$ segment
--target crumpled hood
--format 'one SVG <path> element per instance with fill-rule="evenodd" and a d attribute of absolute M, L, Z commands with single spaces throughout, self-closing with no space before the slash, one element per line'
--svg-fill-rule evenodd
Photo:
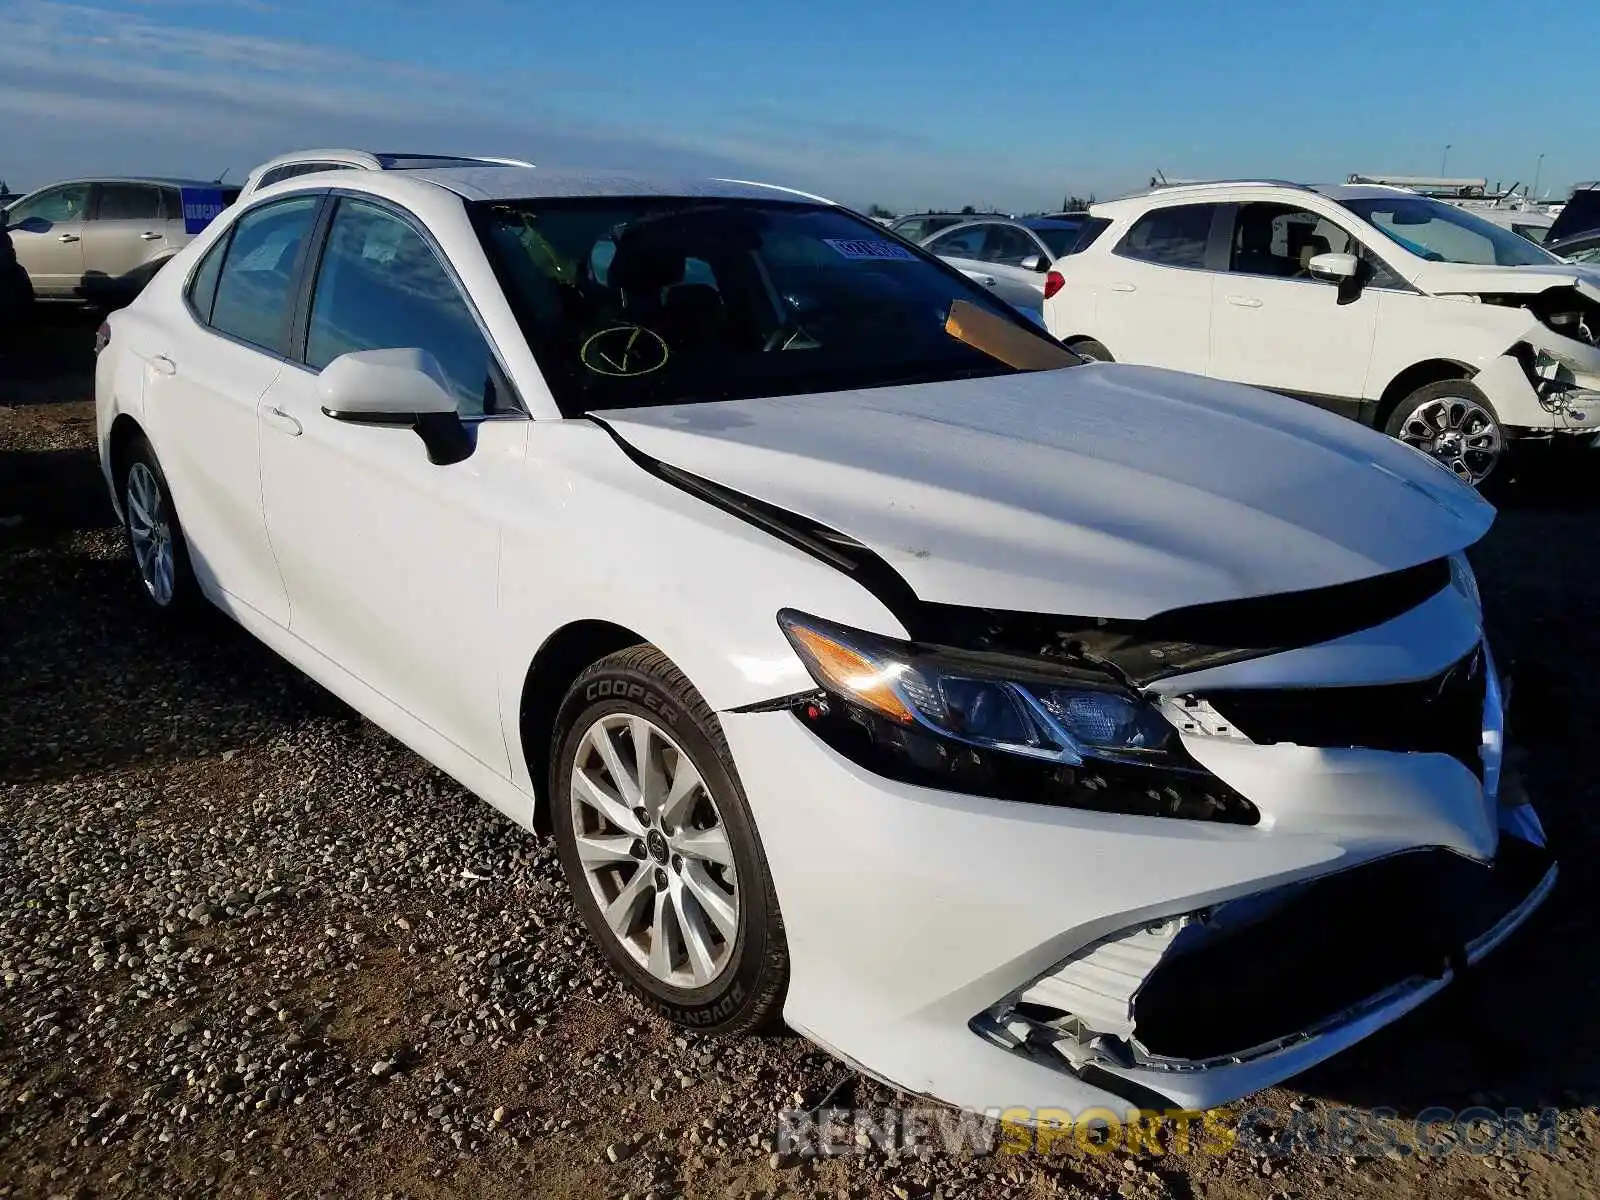
<path fill-rule="evenodd" d="M 1600 303 L 1600 268 L 1557 262 L 1525 266 L 1483 266 L 1446 263 L 1430 263 L 1417 272 L 1413 282 L 1424 291 L 1435 295 L 1539 293 L 1554 287 L 1572 286 L 1576 288 L 1590 299 Z"/>
<path fill-rule="evenodd" d="M 1055 614 L 1137 619 L 1192 604 L 1334 585 L 1415 565 L 1474 543 L 1493 522 L 1494 509 L 1422 455 L 1350 421 L 1262 391 L 1153 368 L 1094 363 L 1060 370 L 927 385 L 596 413 L 624 441 L 650 457 L 848 534 L 880 555 L 927 601 Z"/>

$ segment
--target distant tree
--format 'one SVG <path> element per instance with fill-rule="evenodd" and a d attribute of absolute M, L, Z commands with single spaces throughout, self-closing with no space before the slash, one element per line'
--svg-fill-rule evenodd
<path fill-rule="evenodd" d="M 1086 210 L 1095 203 L 1095 197 L 1092 192 L 1089 197 L 1085 199 L 1074 194 L 1068 196 L 1063 202 L 1062 212 L 1077 212 Z"/>
<path fill-rule="evenodd" d="M 962 215 L 976 215 L 976 210 L 974 206 L 969 204 L 962 207 L 960 211 Z"/>
<path fill-rule="evenodd" d="M 889 209 L 879 204 L 874 203 L 869 208 L 867 216 L 875 218 L 894 219 L 897 214 Z"/>

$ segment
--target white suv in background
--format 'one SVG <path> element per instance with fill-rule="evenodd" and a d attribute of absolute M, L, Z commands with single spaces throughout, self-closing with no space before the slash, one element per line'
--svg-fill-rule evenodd
<path fill-rule="evenodd" d="M 1310 187 L 1280 182 L 1221 182 L 1171 187 L 1095 206 L 1076 254 L 1060 261 L 1046 281 L 1044 315 L 1050 333 L 1088 357 L 1167 367 L 1268 388 L 1353 417 L 1432 455 L 1469 483 L 1480 485 L 1501 465 L 1511 442 L 1600 432 L 1600 269 L 1564 262 L 1523 238 L 1457 208 L 1397 188 L 1377 186 Z"/>

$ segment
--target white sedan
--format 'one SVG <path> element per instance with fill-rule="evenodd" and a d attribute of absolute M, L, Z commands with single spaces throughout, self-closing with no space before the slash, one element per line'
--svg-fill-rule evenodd
<path fill-rule="evenodd" d="M 975 1109 L 1143 1104 L 1206 1108 L 1296 1073 L 1422 1003 L 1517 926 L 1550 889 L 1556 871 L 1530 804 L 1502 770 L 1503 704 L 1464 550 L 1490 527 L 1491 507 L 1421 454 L 1343 419 L 1235 385 L 1140 367 L 1083 363 L 962 275 L 836 205 L 776 187 L 500 168 L 299 176 L 230 209 L 101 330 L 96 380 L 101 457 L 145 598 L 167 618 L 209 600 L 305 672 L 516 821 L 553 832 L 583 921 L 610 963 L 666 1018 L 713 1032 L 752 1031 L 779 1019 L 897 1086 Z"/>

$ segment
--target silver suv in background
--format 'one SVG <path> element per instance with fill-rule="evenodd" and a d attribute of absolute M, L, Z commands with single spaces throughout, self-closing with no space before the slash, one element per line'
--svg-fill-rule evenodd
<path fill-rule="evenodd" d="M 366 170 L 411 170 L 478 165 L 490 165 L 532 167 L 531 163 L 518 159 L 498 157 L 449 156 L 411 153 L 378 153 L 353 149 L 313 149 L 287 153 L 268 160 L 251 171 L 242 187 L 241 195 L 246 198 L 259 190 L 284 180 L 311 173 L 349 169 Z"/>
<path fill-rule="evenodd" d="M 178 179 L 125 177 L 66 181 L 50 185 L 15 199 L 3 212 L 17 264 L 26 276 L 34 298 L 122 305 L 133 298 L 165 262 L 179 251 L 238 195 L 238 189 L 211 182 Z"/>

